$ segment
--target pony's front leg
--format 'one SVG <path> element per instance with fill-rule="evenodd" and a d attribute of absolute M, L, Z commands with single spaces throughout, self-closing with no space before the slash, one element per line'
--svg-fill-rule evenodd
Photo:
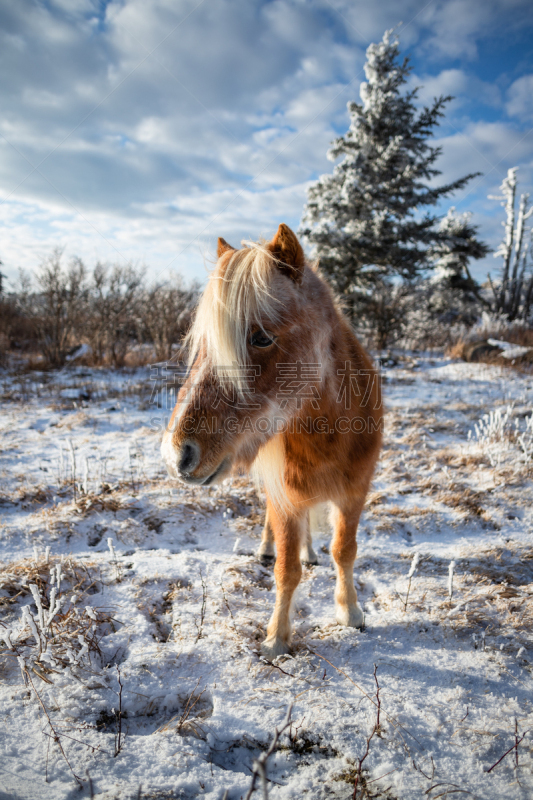
<path fill-rule="evenodd" d="M 262 533 L 260 546 L 257 552 L 257 556 L 259 560 L 264 566 L 268 566 L 273 562 L 275 558 L 274 535 L 271 523 L 269 517 L 268 504 L 267 508 L 264 527 Z"/>
<path fill-rule="evenodd" d="M 267 629 L 267 637 L 262 646 L 262 653 L 270 658 L 289 652 L 291 633 L 290 613 L 293 595 L 301 579 L 302 569 L 300 561 L 300 552 L 303 524 L 305 517 L 305 512 L 295 515 L 289 514 L 285 517 L 278 515 L 274 508 L 269 504 L 269 517 L 273 530 L 277 552 L 277 557 L 274 570 L 276 585 L 276 598 L 274 611 Z"/>
<path fill-rule="evenodd" d="M 364 503 L 364 498 L 359 502 L 355 503 L 348 509 L 337 509 L 335 516 L 334 534 L 331 551 L 336 565 L 337 577 L 335 594 L 336 620 L 340 625 L 360 628 L 364 627 L 364 613 L 358 601 L 353 578 L 353 569 L 357 551 L 356 535 L 359 519 Z"/>

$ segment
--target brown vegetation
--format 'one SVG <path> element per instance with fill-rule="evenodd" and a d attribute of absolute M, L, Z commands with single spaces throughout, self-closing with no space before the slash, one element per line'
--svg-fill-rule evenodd
<path fill-rule="evenodd" d="M 98 262 L 90 271 L 78 257 L 65 264 L 61 250 L 55 250 L 40 266 L 33 281 L 22 272 L 19 291 L 0 295 L 0 364 L 7 364 L 10 357 L 22 357 L 24 367 L 35 368 L 60 367 L 69 361 L 91 365 L 134 366 L 170 359 L 179 352 L 180 342 L 189 328 L 198 293 L 197 286 L 186 287 L 179 277 L 147 285 L 143 268 L 129 264 L 105 264 Z"/>

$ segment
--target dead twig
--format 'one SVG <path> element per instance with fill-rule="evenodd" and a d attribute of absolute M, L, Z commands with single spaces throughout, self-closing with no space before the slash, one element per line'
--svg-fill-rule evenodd
<path fill-rule="evenodd" d="M 363 755 L 358 761 L 358 766 L 354 783 L 353 800 L 356 800 L 358 787 L 362 772 L 362 767 L 365 760 L 369 754 L 371 741 L 375 735 L 380 733 L 380 722 L 381 700 L 379 696 L 380 688 L 377 676 L 377 671 L 378 667 L 374 663 L 374 678 L 376 685 L 376 720 L 371 732 L 367 738 L 365 751 Z"/>
<path fill-rule="evenodd" d="M 116 722 L 116 733 L 114 739 L 114 757 L 116 758 L 121 751 L 123 745 L 122 726 L 122 695 L 123 687 L 120 670 L 118 666 L 116 666 L 118 684 L 120 690 L 116 693 L 118 697 L 118 712 L 115 710 Z"/>
<path fill-rule="evenodd" d="M 89 784 L 90 798 L 92 800 L 94 800 L 94 789 L 92 779 L 90 775 L 88 768 L 86 771 L 87 779 Z"/>
<path fill-rule="evenodd" d="M 369 785 L 374 782 L 382 779 L 398 770 L 398 767 L 397 767 L 382 775 L 369 781 L 367 781 L 367 785 Z"/>
<path fill-rule="evenodd" d="M 518 768 L 518 746 L 529 732 L 532 729 L 527 729 L 519 739 L 518 736 L 517 721 L 515 718 L 515 740 L 512 746 L 487 770 L 487 773 L 490 773 L 497 765 L 501 763 L 506 756 L 514 750 L 515 750 L 516 765 Z"/>
<path fill-rule="evenodd" d="M 431 782 L 434 778 L 435 774 L 435 764 L 432 756 L 430 756 L 431 761 L 432 765 L 432 775 L 430 776 L 426 775 L 426 774 L 419 765 L 417 765 L 413 758 L 412 762 L 414 769 L 420 772 L 423 776 L 424 777 Z"/>
<path fill-rule="evenodd" d="M 278 670 L 283 674 L 289 677 L 296 679 L 296 676 L 283 670 L 281 667 L 275 664 L 270 660 L 267 659 L 263 657 L 260 657 L 260 661 L 265 664 L 273 668 Z"/>
<path fill-rule="evenodd" d="M 337 672 L 342 675 L 358 689 L 373 705 L 377 705 L 375 699 L 371 696 L 362 688 L 343 670 L 339 668 L 326 658 L 315 651 L 308 649 L 311 653 L 327 663 Z M 383 712 L 388 720 L 395 728 L 399 728 L 409 736 L 423 749 L 423 748 L 419 740 L 408 730 L 391 715 L 387 711 L 383 710 Z"/>
<path fill-rule="evenodd" d="M 194 643 L 197 643 L 202 636 L 203 627 L 205 618 L 206 605 L 207 595 L 207 583 L 200 568 L 200 574 L 202 589 L 202 602 L 200 616 L 200 624 L 196 624 L 198 633 Z"/>
<path fill-rule="evenodd" d="M 200 721 L 205 715 L 201 708 L 196 713 L 193 717 L 192 713 L 201 700 L 206 690 L 207 686 L 199 692 L 197 692 L 201 679 L 200 677 L 187 699 L 182 713 L 173 717 L 156 730 L 156 733 L 165 732 L 170 730 L 174 730 L 179 734 L 186 731 L 192 732 L 195 736 L 199 736 L 202 731 Z"/>
<path fill-rule="evenodd" d="M 245 800 L 250 800 L 255 788 L 257 780 L 260 776 L 263 795 L 263 800 L 268 800 L 268 794 L 266 768 L 268 759 L 276 749 L 278 741 L 281 735 L 291 724 L 292 703 L 288 708 L 284 720 L 280 727 L 276 727 L 273 739 L 267 751 L 263 753 L 254 761 L 253 768 L 251 785 L 246 795 Z"/>
<path fill-rule="evenodd" d="M 58 746 L 62 755 L 70 770 L 76 782 L 81 789 L 83 785 L 81 778 L 75 773 L 63 747 L 60 737 L 53 724 L 45 705 L 36 689 L 29 671 L 26 666 L 22 667 L 22 660 L 20 658 L 21 668 L 25 677 L 29 682 L 46 718 L 52 734 L 51 738 Z M 46 772 L 46 782 L 49 780 Z"/>

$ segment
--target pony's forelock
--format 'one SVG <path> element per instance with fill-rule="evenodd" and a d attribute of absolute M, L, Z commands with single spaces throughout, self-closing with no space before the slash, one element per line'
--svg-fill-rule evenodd
<path fill-rule="evenodd" d="M 248 387 L 246 368 L 249 364 L 247 348 L 250 329 L 253 325 L 263 325 L 266 319 L 275 324 L 279 318 L 282 301 L 273 295 L 271 289 L 272 277 L 277 267 L 277 260 L 264 243 L 243 241 L 243 249 L 234 251 L 230 256 L 223 272 L 217 267 L 212 274 L 198 306 L 194 322 L 186 340 L 191 366 L 200 351 L 205 355 L 220 381 L 233 386 L 240 395 L 246 394 Z"/>

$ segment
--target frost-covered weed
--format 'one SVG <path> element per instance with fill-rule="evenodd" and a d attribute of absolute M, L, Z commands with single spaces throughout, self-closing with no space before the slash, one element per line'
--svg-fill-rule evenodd
<path fill-rule="evenodd" d="M 477 440 L 481 442 L 493 442 L 504 441 L 507 436 L 507 427 L 512 415 L 513 409 L 512 405 L 508 405 L 505 410 L 499 409 L 493 410 L 486 414 L 475 424 L 474 429 Z"/>
<path fill-rule="evenodd" d="M 533 411 L 532 414 L 524 419 L 525 428 L 522 433 L 517 433 L 517 441 L 522 451 L 524 461 L 527 465 L 533 461 Z"/>
<path fill-rule="evenodd" d="M 99 640 L 111 620 L 108 613 L 100 611 L 89 605 L 82 606 L 87 597 L 87 590 L 95 584 L 86 568 L 81 569 L 70 559 L 63 563 L 57 559 L 50 565 L 49 550 L 39 562 L 32 561 L 13 565 L 0 576 L 0 583 L 17 600 L 32 597 L 33 603 L 21 605 L 19 621 L 7 623 L 0 620 L 0 636 L 6 647 L 0 655 L 16 658 L 23 674 L 25 682 L 29 671 L 47 683 L 51 683 L 50 674 L 64 672 L 78 678 L 78 670 L 91 670 L 100 664 Z"/>
<path fill-rule="evenodd" d="M 111 557 L 111 562 L 113 565 L 115 575 L 115 579 L 117 582 L 121 580 L 122 574 L 120 565 L 118 561 L 112 538 L 108 536 L 107 542 Z"/>
<path fill-rule="evenodd" d="M 451 603 L 453 593 L 453 580 L 454 572 L 456 564 L 455 560 L 452 560 L 449 565 L 448 584 L 448 596 Z"/>
<path fill-rule="evenodd" d="M 407 608 L 408 602 L 411 586 L 412 579 L 416 572 L 418 568 L 420 561 L 420 554 L 416 551 L 413 556 L 410 569 L 408 575 L 408 585 L 405 602 L 404 603 L 404 612 Z"/>
<path fill-rule="evenodd" d="M 469 431 L 468 436 L 469 441 L 475 442 L 489 460 L 491 467 L 498 467 L 506 460 L 511 460 L 518 467 L 528 467 L 533 461 L 533 413 L 528 417 L 522 418 L 516 415 L 514 407 L 511 403 L 505 409 L 499 408 L 490 411 L 482 416 L 474 426 L 474 431 Z"/>
<path fill-rule="evenodd" d="M 514 320 L 510 321 L 505 314 L 491 312 L 484 310 L 476 324 L 466 331 L 464 337 L 465 341 L 470 341 L 474 342 L 491 338 L 508 341 L 516 339 L 524 341 L 530 329 L 530 325 L 526 322 L 519 320 Z"/>

